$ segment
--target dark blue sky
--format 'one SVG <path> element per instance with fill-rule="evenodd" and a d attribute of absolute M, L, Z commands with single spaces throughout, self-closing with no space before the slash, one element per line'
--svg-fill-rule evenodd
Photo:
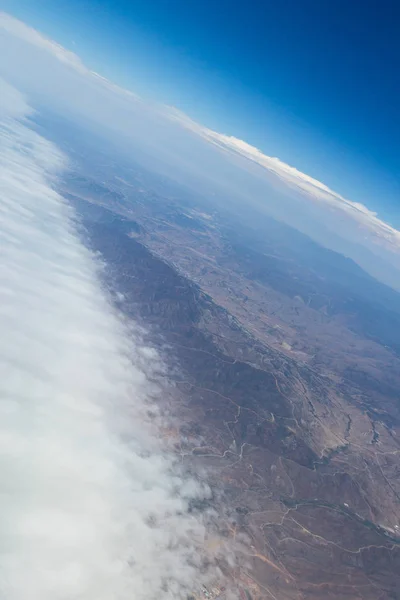
<path fill-rule="evenodd" d="M 120 0 L 43 0 L 39 3 L 25 0 L 4 0 L 0 5 L 78 53 L 89 66 L 117 82 L 152 98 L 175 105 L 206 125 L 221 132 L 236 136 L 316 177 L 351 199 L 364 203 L 398 226 L 400 221 L 400 3 L 395 0 L 281 0 L 277 1 L 179 0 L 126 1 Z"/>

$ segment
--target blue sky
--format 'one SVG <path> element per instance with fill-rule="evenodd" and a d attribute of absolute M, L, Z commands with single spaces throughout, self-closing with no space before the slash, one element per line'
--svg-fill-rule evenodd
<path fill-rule="evenodd" d="M 367 205 L 396 226 L 400 226 L 400 119 L 398 107 L 400 103 L 400 43 L 398 33 L 400 18 L 400 4 L 392 1 L 362 0 L 326 2 L 303 0 L 229 2 L 225 0 L 194 2 L 180 0 L 126 1 L 70 0 L 48 1 L 4 0 L 1 6 L 79 54 L 88 65 L 111 79 L 146 96 L 174 105 L 213 129 L 245 140 L 322 181 L 342 194 Z"/>

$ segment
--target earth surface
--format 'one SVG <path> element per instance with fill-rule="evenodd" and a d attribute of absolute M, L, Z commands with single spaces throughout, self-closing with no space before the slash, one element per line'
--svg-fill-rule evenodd
<path fill-rule="evenodd" d="M 363 272 L 352 260 L 315 244 L 310 238 L 271 218 L 256 218 L 245 211 L 226 210 L 212 198 L 205 197 L 108 150 L 90 147 L 72 137 L 62 140 L 52 128 L 57 143 L 69 156 L 70 168 L 57 183 L 59 192 L 75 208 L 82 239 L 105 259 L 104 284 L 112 292 L 116 306 L 128 318 L 140 318 L 169 366 L 168 388 L 178 425 L 163 432 L 188 470 L 196 476 L 206 473 L 214 494 L 208 503 L 218 512 L 219 535 L 233 545 L 238 541 L 236 565 L 223 567 L 241 598 L 287 600 L 326 598 L 376 600 L 400 598 L 400 429 L 400 295 Z M 214 597 L 225 593 L 218 581 L 212 590 L 199 587 L 199 596 Z M 44 121 L 35 125 L 49 133 Z"/>

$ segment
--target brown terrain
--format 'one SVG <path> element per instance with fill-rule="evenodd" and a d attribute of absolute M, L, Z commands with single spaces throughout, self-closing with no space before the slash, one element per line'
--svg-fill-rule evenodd
<path fill-rule="evenodd" d="M 383 600 L 400 598 L 400 427 L 400 296 L 363 273 L 355 264 L 341 256 L 317 246 L 293 230 L 267 219 L 256 227 L 246 215 L 228 215 L 193 196 L 185 202 L 158 179 L 151 186 L 141 171 L 124 171 L 121 176 L 102 168 L 85 176 L 75 172 L 60 183 L 63 194 L 77 210 L 87 241 L 106 258 L 108 280 L 120 294 L 119 306 L 125 314 L 140 317 L 164 349 L 182 420 L 179 430 L 165 432 L 175 440 L 176 451 L 194 474 L 206 468 L 217 499 L 222 506 L 220 532 L 227 538 L 244 540 L 236 568 L 230 573 L 243 600 L 260 598 L 280 600 L 331 599 Z"/>

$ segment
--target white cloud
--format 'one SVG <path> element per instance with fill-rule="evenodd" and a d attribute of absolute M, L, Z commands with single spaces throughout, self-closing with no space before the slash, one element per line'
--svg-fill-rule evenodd
<path fill-rule="evenodd" d="M 260 150 L 240 139 L 215 132 L 194 122 L 178 111 L 170 111 L 171 116 L 180 122 L 186 127 L 204 137 L 212 143 L 225 150 L 237 153 L 265 168 L 268 172 L 272 173 L 288 186 L 295 189 L 312 200 L 325 203 L 334 209 L 342 212 L 357 223 L 371 232 L 390 249 L 400 251 L 400 232 L 377 217 L 377 213 L 370 210 L 363 204 L 348 200 L 321 182 L 276 158 L 264 154 Z"/>
<path fill-rule="evenodd" d="M 49 54 L 68 67 L 80 74 L 95 79 L 97 83 L 117 93 L 133 98 L 138 98 L 135 94 L 116 85 L 104 77 L 86 67 L 78 55 L 43 35 L 31 27 L 10 15 L 4 12 L 0 11 L 0 29 L 23 41 L 44 51 Z"/>
<path fill-rule="evenodd" d="M 60 45 L 53 41 L 48 39 L 35 30 L 19 20 L 4 12 L 0 12 L 0 27 L 9 33 L 31 44 L 41 48 L 55 56 L 57 59 L 82 73 L 86 73 L 88 71 L 78 56 L 74 53 L 64 48 Z"/>
<path fill-rule="evenodd" d="M 31 109 L 23 97 L 14 87 L 10 85 L 4 80 L 0 80 L 0 88 L 1 92 L 0 105 L 0 118 L 9 117 L 13 116 L 17 118 L 21 116 L 21 115 L 26 116 L 32 112 Z"/>
<path fill-rule="evenodd" d="M 198 580 L 204 525 L 188 513 L 188 500 L 208 493 L 193 481 L 184 479 L 154 430 L 158 425 L 146 415 L 161 391 L 153 379 L 161 364 L 158 354 L 143 347 L 139 330 L 133 324 L 129 334 L 107 300 L 99 281 L 99 262 L 80 241 L 74 228 L 72 211 L 51 185 L 65 161 L 56 147 L 28 128 L 23 119 L 27 108 L 24 98 L 0 81 L 0 235 L 2 250 L 0 286 L 0 493 L 0 597 L 15 600 L 106 600 L 184 598 Z M 11 112 L 8 108 L 10 95 L 16 102 Z"/>

